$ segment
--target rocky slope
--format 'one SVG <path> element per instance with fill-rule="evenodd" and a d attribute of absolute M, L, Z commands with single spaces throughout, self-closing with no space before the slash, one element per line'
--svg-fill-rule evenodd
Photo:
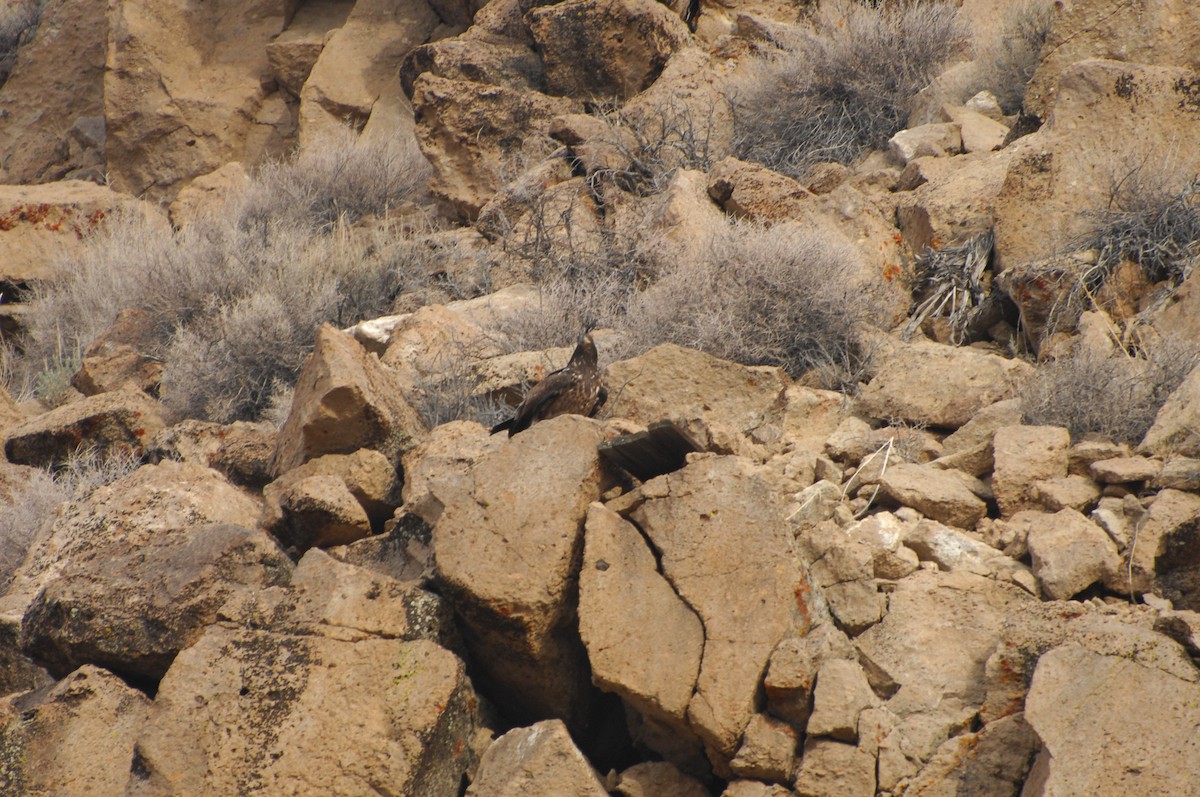
<path fill-rule="evenodd" d="M 415 139 L 434 169 L 428 198 L 416 200 L 449 253 L 443 284 L 487 257 L 496 267 L 463 301 L 433 291 L 398 298 L 403 314 L 318 331 L 281 423 L 180 419 L 164 405 L 162 353 L 146 345 L 146 308 L 112 308 L 113 324 L 85 350 L 66 400 L 54 408 L 0 393 L 4 446 L 0 608 L 0 793 L 18 795 L 574 795 L 774 797 L 1188 795 L 1200 777 L 1200 367 L 1163 398 L 1132 441 L 1032 421 L 1029 385 L 1056 362 L 1138 360 L 1140 340 L 1200 341 L 1191 268 L 1169 274 L 1080 243 L 1110 198 L 1110 182 L 1161 156 L 1181 183 L 1167 189 L 1187 209 L 1187 178 L 1200 172 L 1200 11 L 1192 3 L 1083 0 L 1057 4 L 1019 115 L 979 91 L 968 52 L 915 99 L 908 125 L 881 151 L 791 176 L 738 158 L 735 90 L 760 55 L 805 26 L 816 8 L 766 0 L 689 4 L 634 0 L 460 3 L 453 0 L 212 0 L 200 7 L 160 0 L 48 0 L 19 41 L 0 106 L 0 275 L 7 292 L 52 283 L 116 214 L 183 226 L 240 189 L 248 172 L 352 119 L 365 136 Z M 834 393 L 816 373 L 737 363 L 668 342 L 627 357 L 623 330 L 597 330 L 609 400 L 598 418 L 553 417 L 509 439 L 470 419 L 430 424 L 427 393 L 469 372 L 475 397 L 512 401 L 525 383 L 566 362 L 569 349 L 512 353 L 498 343 L 497 320 L 526 317 L 541 308 L 536 269 L 512 255 L 535 227 L 550 253 L 654 228 L 676 262 L 702 261 L 712 231 L 731 218 L 812 231 L 849 258 L 853 291 L 872 297 L 875 327 L 856 330 L 871 355 L 858 384 Z M 646 119 L 704 119 L 704 159 L 647 168 Z M 36 505 L 48 469 L 70 474 L 82 451 L 116 469 L 106 483 Z M 999 36 L 1003 2 L 963 1 L 977 49 Z M 30 307 L 4 302 L 0 331 L 20 342 Z M 344 236 L 374 235 L 369 217 Z"/>

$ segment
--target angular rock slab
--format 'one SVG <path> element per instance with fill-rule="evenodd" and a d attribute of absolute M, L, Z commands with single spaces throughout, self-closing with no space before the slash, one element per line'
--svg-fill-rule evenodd
<path fill-rule="evenodd" d="M 92 447 L 104 456 L 123 453 L 140 454 L 154 435 L 165 427 L 161 404 L 140 391 L 121 391 L 84 398 L 29 419 L 7 431 L 4 452 L 10 462 L 41 467 L 54 467 L 62 465 L 82 447 Z"/>
<path fill-rule="evenodd" d="M 709 457 L 647 483 L 641 489 L 644 500 L 628 513 L 658 552 L 663 575 L 704 624 L 705 643 L 696 690 L 689 703 L 687 715 L 692 729 L 701 736 L 718 768 L 734 756 L 745 727 L 754 714 L 759 685 L 771 654 L 780 640 L 794 632 L 803 633 L 808 627 L 806 599 L 811 589 L 791 550 L 791 533 L 783 517 L 780 499 L 745 460 L 735 457 Z"/>
<path fill-rule="evenodd" d="M 138 738 L 128 796 L 279 794 L 417 794 L 439 797 L 458 796 L 462 778 L 474 765 L 471 740 L 477 729 L 477 701 L 460 659 L 431 642 L 378 639 L 351 641 L 212 626 L 196 644 L 181 653 L 160 685 L 147 725 Z"/>
<path fill-rule="evenodd" d="M 598 449 L 604 433 L 597 421 L 567 414 L 539 423 L 482 456 L 461 483 L 450 485 L 450 494 L 434 530 L 433 543 L 438 582 L 463 622 L 467 644 L 479 666 L 479 675 L 502 708 L 518 717 L 549 717 L 580 719 L 589 690 L 585 653 L 573 628 L 576 608 L 574 595 L 586 510 L 607 485 Z"/>
<path fill-rule="evenodd" d="M 124 797 L 136 738 L 147 718 L 152 704 L 145 695 L 104 670 L 86 665 L 57 683 L 37 691 L 14 695 L 0 701 L 0 793 L 15 795 L 55 795 L 59 797 Z"/>
<path fill-rule="evenodd" d="M 1045 746 L 1034 771 L 1042 770 L 1043 779 L 1039 795 L 1087 794 L 1108 797 L 1120 795 L 1183 794 L 1192 792 L 1200 778 L 1200 684 L 1119 656 L 1100 654 L 1070 643 L 1044 654 L 1038 662 L 1026 703 L 1026 718 Z"/>
<path fill-rule="evenodd" d="M 85 663 L 96 664 L 122 674 L 155 681 L 161 678 L 178 652 L 196 640 L 207 625 L 216 621 L 218 609 L 234 594 L 286 583 L 292 572 L 292 562 L 267 534 L 235 525 L 199 525 L 153 537 L 141 543 L 126 538 L 100 541 L 91 552 L 71 557 L 34 600 L 22 620 L 22 647 L 55 673 L 65 673 Z"/>
<path fill-rule="evenodd" d="M 529 727 L 512 730 L 495 740 L 482 757 L 475 779 L 467 790 L 467 797 L 605 797 L 608 793 L 587 760 L 575 745 L 561 720 L 546 720 Z"/>
<path fill-rule="evenodd" d="M 1093 584 L 1117 576 L 1120 560 L 1115 544 L 1102 529 L 1075 510 L 1065 509 L 1031 523 L 1027 542 L 1032 561 L 1032 568 L 1045 595 L 1051 600 L 1064 600 L 1072 597 Z"/>
<path fill-rule="evenodd" d="M 882 356 L 882 365 L 859 399 L 859 410 L 869 416 L 882 419 L 899 419 L 912 423 L 923 423 L 935 427 L 955 429 L 966 424 L 979 411 L 991 404 L 1012 397 L 1021 381 L 1032 373 L 1032 367 L 1022 361 L 1008 359 L 970 348 L 957 348 L 929 342 L 917 342 L 899 346 Z"/>
<path fill-rule="evenodd" d="M 275 472 L 280 475 L 312 458 L 327 454 L 350 454 L 364 448 L 379 450 L 391 461 L 396 461 L 400 452 L 410 447 L 427 431 L 417 412 L 402 395 L 393 374 L 350 336 L 326 324 L 318 332 L 313 352 L 306 361 L 298 378 L 290 412 L 280 432 L 273 463 Z"/>

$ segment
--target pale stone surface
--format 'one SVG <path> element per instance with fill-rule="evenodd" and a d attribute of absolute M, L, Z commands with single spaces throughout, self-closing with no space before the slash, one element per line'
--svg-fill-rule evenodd
<path fill-rule="evenodd" d="M 1157 456 L 1176 455 L 1186 457 L 1200 457 L 1200 432 L 1196 427 L 1196 419 L 1200 413 L 1200 368 L 1194 368 L 1180 386 L 1170 395 L 1157 414 L 1154 422 L 1139 446 L 1139 451 Z"/>
<path fill-rule="evenodd" d="M 963 151 L 967 153 L 978 152 L 988 152 L 1001 148 L 1009 132 L 1008 126 L 975 110 L 960 106 L 947 106 L 946 111 L 951 120 L 959 126 Z"/>
<path fill-rule="evenodd" d="M 802 597 L 810 587 L 790 553 L 790 536 L 777 498 L 745 461 L 736 457 L 712 457 L 696 460 L 681 470 L 650 481 L 641 488 L 646 499 L 631 510 L 630 515 L 658 551 L 663 574 L 704 623 L 705 644 L 697 686 L 688 708 L 689 723 L 710 748 L 710 754 L 727 760 L 733 756 L 744 729 L 755 712 L 755 697 L 763 671 L 776 644 L 795 629 L 806 630 L 808 622 Z"/>
<path fill-rule="evenodd" d="M 624 797 L 709 797 L 709 792 L 701 782 L 682 773 L 668 762 L 645 762 L 633 766 L 621 772 L 615 793 Z"/>
<path fill-rule="evenodd" d="M 742 777 L 782 783 L 790 781 L 795 768 L 799 733 L 788 724 L 760 714 L 752 718 L 746 728 L 741 746 L 730 765 L 734 773 Z"/>
<path fill-rule="evenodd" d="M 992 482 L 994 492 L 1003 517 L 1010 517 L 1021 510 L 1036 508 L 1032 493 L 1033 486 L 1037 481 L 1066 477 L 1068 468 L 1069 434 L 1065 428 L 1042 426 L 1008 426 L 997 429 L 994 440 L 995 467 Z"/>
<path fill-rule="evenodd" d="M 798 534 L 796 550 L 801 560 L 806 564 L 813 587 L 828 602 L 828 610 L 842 627 L 855 634 L 879 621 L 886 610 L 886 598 L 877 591 L 874 576 L 874 553 L 868 545 L 849 539 L 847 534 L 833 522 L 823 522 Z"/>
<path fill-rule="evenodd" d="M 1093 584 L 1116 575 L 1120 559 L 1115 545 L 1104 531 L 1074 509 L 1064 509 L 1052 515 L 1048 515 L 1030 526 L 1027 543 L 1032 559 L 1032 567 L 1047 598 L 1058 600 L 1070 598 Z"/>
<path fill-rule="evenodd" d="M 1119 571 L 1105 584 L 1111 589 L 1125 593 L 1131 589 L 1136 594 L 1152 591 L 1156 574 L 1170 538 L 1181 530 L 1192 529 L 1200 516 L 1200 496 L 1172 489 L 1161 490 L 1145 510 L 1140 512 L 1130 506 L 1128 516 L 1131 523 L 1131 541 L 1136 538 L 1136 544 L 1132 544 L 1123 551 Z"/>
<path fill-rule="evenodd" d="M 817 673 L 824 662 L 838 658 L 849 659 L 855 655 L 849 639 L 831 623 L 825 622 L 815 626 L 809 633 L 802 636 L 785 638 L 773 652 L 763 682 L 769 712 L 799 728 L 804 728 L 812 711 L 812 697 Z"/>
<path fill-rule="evenodd" d="M 972 534 L 926 519 L 906 529 L 903 538 L 905 546 L 915 552 L 920 560 L 936 562 L 940 569 L 947 571 L 963 570 L 971 573 L 1014 583 L 1033 594 L 1037 594 L 1034 576 L 1024 564 L 1016 561 Z"/>
<path fill-rule="evenodd" d="M 954 472 L 916 464 L 899 463 L 890 466 L 884 472 L 880 481 L 883 493 L 902 506 L 908 506 L 935 520 L 963 528 L 974 528 L 976 522 L 986 514 L 986 504 L 976 496 Z"/>
<path fill-rule="evenodd" d="M 475 463 L 504 446 L 506 439 L 502 436 L 492 436 L 478 423 L 466 421 L 455 421 L 437 427 L 431 431 L 427 438 L 405 454 L 402 461 L 404 477 L 402 496 L 405 510 L 418 516 L 431 526 L 435 524 L 448 503 L 466 499 L 470 489 L 470 470 Z"/>
<path fill-rule="evenodd" d="M 270 512 L 282 493 L 301 480 L 316 476 L 329 476 L 340 480 L 361 506 L 374 527 L 391 517 L 395 508 L 401 504 L 401 479 L 395 467 L 384 455 L 374 449 L 361 449 L 348 454 L 330 454 L 314 458 L 284 474 L 263 488 L 264 502 Z"/>
<path fill-rule="evenodd" d="M 389 783 L 396 793 L 451 797 L 458 795 L 462 777 L 475 766 L 472 739 L 477 729 L 477 700 L 460 659 L 433 643 L 372 637 L 356 641 L 217 626 L 212 626 L 195 644 L 181 653 L 160 685 L 146 727 L 137 738 L 137 777 L 131 778 L 128 797 L 203 794 L 291 793 L 358 794 L 377 790 L 372 784 Z"/>
<path fill-rule="evenodd" d="M 879 702 L 869 685 L 862 669 L 856 662 L 843 659 L 833 659 L 824 663 L 818 672 L 814 697 L 814 708 L 806 727 L 808 737 L 828 737 L 848 742 L 858 742 L 859 716 L 863 710 L 876 706 Z"/>
<path fill-rule="evenodd" d="M 59 797 L 118 797 L 125 795 L 136 738 L 149 713 L 151 704 L 146 696 L 103 669 L 89 665 L 80 668 L 49 688 L 0 699 L 0 757 L 5 763 L 0 772 L 0 788 L 12 795 L 55 795 Z"/>
<path fill-rule="evenodd" d="M 964 734 L 946 740 L 937 750 L 927 764 L 912 781 L 909 788 L 916 793 L 930 797 L 954 797 L 966 793 L 983 797 L 1008 797 L 1015 794 L 1024 782 L 1032 760 L 1039 746 L 1039 739 L 1020 712 L 990 722 L 977 732 Z"/>
<path fill-rule="evenodd" d="M 872 417 L 901 419 L 913 423 L 925 423 L 935 427 L 957 428 L 967 423 L 980 410 L 990 404 L 1012 397 L 1020 381 L 1031 373 L 1031 366 L 1019 360 L 1009 360 L 971 348 L 956 348 L 928 342 L 915 342 L 898 346 L 883 357 L 880 369 L 859 398 L 859 408 Z"/>
<path fill-rule="evenodd" d="M 498 738 L 485 752 L 476 775 L 466 793 L 468 797 L 520 797 L 541 795 L 547 797 L 605 797 L 608 793 L 587 760 L 574 744 L 561 720 L 547 720 L 526 728 L 517 728 Z"/>
<path fill-rule="evenodd" d="M 483 455 L 460 482 L 451 482 L 434 530 L 433 542 L 438 583 L 461 617 L 469 650 L 480 668 L 478 677 L 485 682 L 502 708 L 519 717 L 554 715 L 575 720 L 583 716 L 590 689 L 584 648 L 578 637 L 565 631 L 575 625 L 574 593 L 584 539 L 583 524 L 589 506 L 608 486 L 597 448 L 604 434 L 598 422 L 575 415 L 564 415 L 541 422 Z"/>
<path fill-rule="evenodd" d="M 1091 473 L 1096 480 L 1105 484 L 1117 484 L 1150 480 L 1157 476 L 1162 468 L 1162 463 L 1157 460 L 1145 457 L 1129 456 L 1093 462 L 1090 467 Z"/>
<path fill-rule="evenodd" d="M 1200 774 L 1200 740 L 1195 731 L 1200 725 L 1200 685 L 1120 656 L 1100 654 L 1070 643 L 1044 654 L 1037 663 L 1026 704 L 1026 718 L 1044 744 L 1046 777 L 1039 793 L 1046 796 L 1085 793 L 1106 796 L 1135 794 L 1183 794 L 1192 788 Z"/>
<path fill-rule="evenodd" d="M 293 481 L 278 492 L 272 511 L 279 519 L 271 527 L 272 533 L 287 547 L 303 552 L 312 547 L 325 547 L 348 544 L 371 535 L 371 523 L 365 511 L 344 482 L 334 475 L 313 475 Z"/>
<path fill-rule="evenodd" d="M 925 247 L 939 248 L 964 243 L 968 238 L 987 232 L 993 223 L 994 207 L 1012 156 L 1010 152 L 988 152 L 949 158 L 922 157 L 910 162 L 901 182 L 920 183 L 909 190 L 897 192 L 897 223 L 909 245 L 917 251 L 924 251 Z"/>
<path fill-rule="evenodd" d="M 290 412 L 280 431 L 278 445 L 273 459 L 274 471 L 281 475 L 315 457 L 327 454 L 349 454 L 363 448 L 377 449 L 392 461 L 427 432 L 417 412 L 401 394 L 394 375 L 348 335 L 325 324 L 318 332 L 313 351 L 306 360 L 297 382 Z"/>
<path fill-rule="evenodd" d="M 956 123 L 931 123 L 903 130 L 895 134 L 888 142 L 888 149 L 893 158 L 902 165 L 917 157 L 926 156 L 943 157 L 963 152 L 963 138 L 960 125 Z"/>
<path fill-rule="evenodd" d="M 875 794 L 876 782 L 876 758 L 853 745 L 825 739 L 810 739 L 805 743 L 801 766 L 793 785 L 794 793 L 800 797 L 871 797 Z"/>
<path fill-rule="evenodd" d="M 1101 498 L 1101 489 L 1092 479 L 1085 476 L 1072 474 L 1068 476 L 1038 481 L 1033 484 L 1030 490 L 1030 495 L 1037 504 L 1051 512 L 1069 508 L 1084 513 Z"/>

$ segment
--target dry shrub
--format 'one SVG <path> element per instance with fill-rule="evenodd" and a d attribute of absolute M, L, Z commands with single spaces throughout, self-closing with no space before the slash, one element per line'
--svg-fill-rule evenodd
<path fill-rule="evenodd" d="M 1200 348 L 1193 343 L 1169 338 L 1137 350 L 1132 355 L 1120 350 L 1102 354 L 1089 347 L 1078 346 L 1071 355 L 1041 366 L 1021 390 L 1023 420 L 1029 424 L 1062 426 L 1068 429 L 1074 439 L 1093 432 L 1119 442 L 1139 443 L 1153 423 L 1160 408 L 1200 360 Z"/>
<path fill-rule="evenodd" d="M 382 215 L 402 202 L 424 192 L 431 173 L 431 167 L 418 148 L 415 137 L 389 137 L 360 135 L 352 128 L 343 126 L 323 134 L 292 159 L 270 163 L 259 170 L 252 185 L 242 198 L 236 213 L 243 225 L 286 223 L 326 231 L 339 222 L 352 223 L 367 215 Z"/>
<path fill-rule="evenodd" d="M 1024 0 L 1006 10 L 999 37 L 982 45 L 977 55 L 982 85 L 996 96 L 1004 113 L 1011 114 L 1021 111 L 1028 83 L 1036 69 L 1053 20 L 1054 4 L 1051 0 Z"/>
<path fill-rule="evenodd" d="M 102 456 L 94 450 L 82 450 L 73 455 L 58 471 L 37 470 L 24 482 L 14 487 L 0 504 L 0 594 L 8 586 L 15 570 L 21 565 L 39 530 L 58 508 L 69 501 L 85 499 L 91 492 L 132 472 L 139 464 L 139 460 L 131 454 L 116 453 Z"/>
<path fill-rule="evenodd" d="M 852 162 L 869 149 L 878 148 L 905 125 L 913 97 L 935 77 L 940 67 L 964 47 L 968 36 L 953 4 L 937 2 L 910 2 L 875 9 L 852 3 L 836 5 L 815 19 L 812 29 L 800 31 L 773 57 L 756 61 L 737 86 L 734 106 L 738 156 L 800 178 L 810 165 L 823 161 Z"/>
<path fill-rule="evenodd" d="M 716 109 L 711 105 L 701 119 L 687 103 L 677 99 L 639 110 L 636 115 L 622 110 L 600 111 L 595 114 L 609 124 L 614 134 L 601 139 L 601 143 L 613 149 L 625 163 L 621 168 L 599 170 L 592 177 L 593 181 L 610 179 L 621 190 L 643 196 L 659 193 L 669 185 L 679 169 L 707 171 L 713 166 L 712 139 Z"/>
<path fill-rule="evenodd" d="M 270 166 L 256 177 L 244 201 L 229 202 L 221 212 L 174 231 L 162 220 L 139 214 L 117 215 L 95 233 L 82 257 L 62 268 L 62 279 L 41 289 L 31 306 L 31 332 L 25 343 L 25 372 L 42 374 L 42 380 L 78 365 L 79 352 L 126 307 L 138 307 L 151 315 L 156 341 L 147 354 L 164 359 L 163 401 L 183 416 L 224 422 L 254 418 L 268 406 L 274 390 L 293 381 L 321 322 L 346 325 L 387 312 L 398 294 L 428 279 L 429 269 L 420 246 L 404 237 L 412 231 L 383 229 L 373 235 L 348 233 L 345 222 L 363 213 L 380 212 L 415 191 L 426 166 L 414 146 L 406 160 L 395 154 L 408 145 L 395 145 L 378 164 L 379 146 L 344 137 L 300 157 L 294 164 Z"/>
<path fill-rule="evenodd" d="M 810 371 L 819 383 L 832 388 L 848 388 L 860 380 L 869 359 L 859 336 L 860 327 L 872 321 L 870 293 L 851 283 L 858 265 L 856 252 L 796 225 L 770 226 L 736 222 L 714 233 L 707 257 L 696 263 L 677 264 L 631 302 L 625 324 L 643 349 L 661 342 L 672 342 L 744 364 L 781 366 L 795 377 Z"/>

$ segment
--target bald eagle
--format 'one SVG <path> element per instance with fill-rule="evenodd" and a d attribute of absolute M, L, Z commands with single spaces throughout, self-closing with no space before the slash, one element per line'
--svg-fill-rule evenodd
<path fill-rule="evenodd" d="M 576 414 L 592 417 L 607 400 L 607 392 L 601 383 L 597 351 L 590 333 L 584 332 L 577 337 L 577 345 L 567 366 L 552 373 L 531 388 L 517 409 L 514 417 L 498 424 L 491 429 L 492 435 L 506 429 L 510 437 L 526 429 L 535 422 L 563 414 Z"/>

